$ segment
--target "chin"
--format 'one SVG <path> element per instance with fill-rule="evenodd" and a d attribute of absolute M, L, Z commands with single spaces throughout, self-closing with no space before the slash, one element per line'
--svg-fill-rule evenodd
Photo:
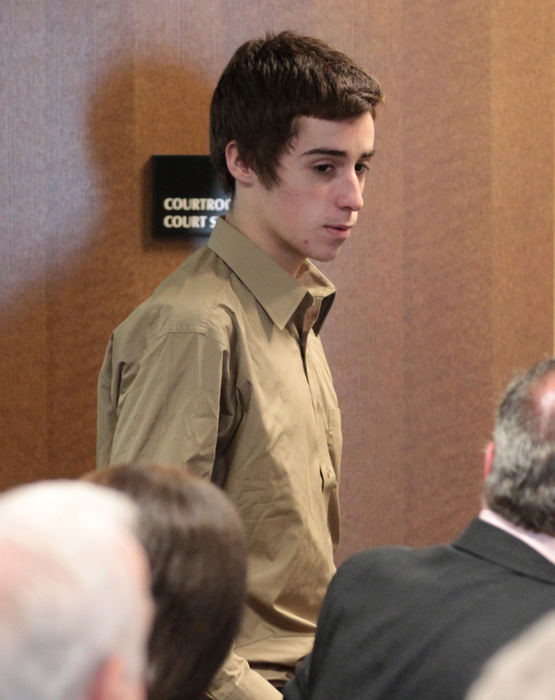
<path fill-rule="evenodd" d="M 332 255 L 315 257 L 308 256 L 309 260 L 310 259 L 319 265 L 320 264 L 324 264 L 333 262 L 337 257 L 337 253 Z"/>
<path fill-rule="evenodd" d="M 320 252 L 317 256 L 309 256 L 314 260 L 325 263 L 326 262 L 331 262 L 336 259 L 340 252 L 342 246 L 329 250 Z"/>

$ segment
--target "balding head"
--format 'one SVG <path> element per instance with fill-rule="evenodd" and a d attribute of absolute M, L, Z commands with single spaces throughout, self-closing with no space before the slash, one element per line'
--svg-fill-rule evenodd
<path fill-rule="evenodd" d="M 535 430 L 538 438 L 555 442 L 555 369 L 548 369 L 546 374 L 542 376 L 531 385 L 529 402 L 531 412 L 534 417 L 534 423 L 533 430 Z"/>
<path fill-rule="evenodd" d="M 537 364 L 510 384 L 499 407 L 494 432 L 495 455 L 490 473 L 485 482 L 484 493 L 488 506 L 511 522 L 532 531 L 555 535 L 555 357 Z"/>

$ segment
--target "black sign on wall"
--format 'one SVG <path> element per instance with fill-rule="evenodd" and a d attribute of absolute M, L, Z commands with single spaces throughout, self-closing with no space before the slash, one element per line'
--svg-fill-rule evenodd
<path fill-rule="evenodd" d="M 172 238 L 206 236 L 210 234 L 218 217 L 226 214 L 230 204 L 230 195 L 224 194 L 218 183 L 210 158 L 206 155 L 152 155 L 153 195 L 153 238 Z"/>

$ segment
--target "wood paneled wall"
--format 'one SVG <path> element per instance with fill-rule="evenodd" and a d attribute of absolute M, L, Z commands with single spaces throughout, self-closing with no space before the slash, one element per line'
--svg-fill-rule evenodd
<path fill-rule="evenodd" d="M 339 286 L 338 300 L 323 333 L 343 410 L 345 445 L 341 493 L 344 527 L 339 559 L 358 548 L 389 542 L 420 544 L 451 538 L 478 509 L 481 478 L 481 452 L 490 432 L 496 399 L 512 372 L 553 351 L 554 16 L 551 0 L 535 1 L 533 13 L 527 0 L 419 0 L 274 1 L 230 0 L 158 2 L 151 0 L 56 1 L 6 0 L 0 4 L 1 120 L 0 358 L 0 487 L 45 477 L 76 476 L 94 466 L 96 377 L 111 329 L 192 251 L 188 244 L 154 244 L 148 237 L 149 157 L 155 153 L 207 153 L 208 102 L 218 76 L 237 44 L 252 36 L 287 28 L 319 36 L 368 66 L 382 81 L 387 97 L 377 119 L 377 156 L 358 230 L 338 259 L 324 270 Z"/>

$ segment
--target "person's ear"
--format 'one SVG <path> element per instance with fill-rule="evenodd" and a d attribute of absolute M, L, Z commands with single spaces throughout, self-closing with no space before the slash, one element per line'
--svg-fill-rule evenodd
<path fill-rule="evenodd" d="M 251 166 L 246 163 L 244 159 L 240 156 L 236 140 L 232 140 L 227 145 L 225 150 L 226 162 L 229 171 L 236 181 L 237 181 L 244 185 L 251 185 L 256 177 L 256 174 Z"/>
<path fill-rule="evenodd" d="M 117 656 L 113 656 L 102 664 L 98 669 L 95 674 L 90 693 L 87 698 L 91 700 L 143 700 L 147 697 L 143 681 L 132 682 L 126 678 L 125 670 L 125 666 L 122 659 Z"/>
<path fill-rule="evenodd" d="M 492 441 L 487 444 L 484 456 L 484 479 L 488 477 L 491 472 L 494 459 L 495 455 L 495 443 Z"/>

